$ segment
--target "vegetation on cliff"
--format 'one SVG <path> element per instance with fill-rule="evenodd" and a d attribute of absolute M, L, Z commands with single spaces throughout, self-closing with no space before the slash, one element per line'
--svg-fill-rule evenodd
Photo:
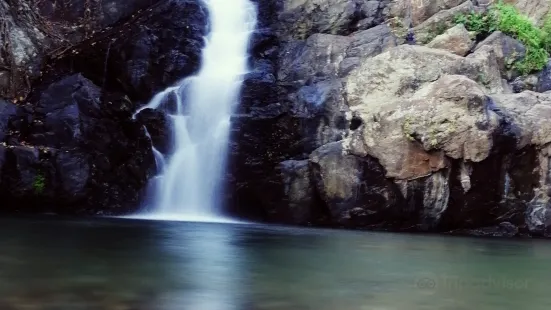
<path fill-rule="evenodd" d="M 521 41 L 526 46 L 526 55 L 522 60 L 511 62 L 512 68 L 516 69 L 523 74 L 528 74 L 532 72 L 541 70 L 547 64 L 549 56 L 551 52 L 551 13 L 546 19 L 543 26 L 539 28 L 527 17 L 521 14 L 514 6 L 505 4 L 500 2 L 492 7 L 488 11 L 481 13 L 474 12 L 467 14 L 460 14 L 456 16 L 455 22 L 459 24 L 464 24 L 467 29 L 479 35 L 486 36 L 497 30 L 509 35 Z"/>

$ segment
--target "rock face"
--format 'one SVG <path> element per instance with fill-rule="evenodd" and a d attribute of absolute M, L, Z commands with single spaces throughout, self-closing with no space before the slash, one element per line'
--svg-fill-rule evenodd
<path fill-rule="evenodd" d="M 18 61 L 13 69 L 31 64 L 40 70 L 40 77 L 27 73 L 27 86 L 15 90 L 20 96 L 10 102 L 0 100 L 0 156 L 0 197 L 3 202 L 0 212 L 49 212 L 65 214 L 122 214 L 134 211 L 140 207 L 146 185 L 155 172 L 155 162 L 151 147 L 152 142 L 161 149 L 167 150 L 166 118 L 148 110 L 134 120 L 133 113 L 157 91 L 198 70 L 203 36 L 206 32 L 207 12 L 201 1 L 189 0 L 176 2 L 147 0 L 124 1 L 112 0 L 93 2 L 74 0 L 55 5 L 51 2 L 41 1 L 37 11 L 24 11 L 29 2 L 0 2 L 0 6 L 13 26 L 22 29 L 17 41 L 11 40 L 7 46 L 13 49 L 3 53 Z M 7 87 L 1 87 L 3 94 L 13 95 Z M 20 14 L 15 14 L 13 5 L 18 5 Z M 151 131 L 151 140 L 146 133 L 146 128 Z M 19 84 L 8 85 L 17 88 Z"/>
<path fill-rule="evenodd" d="M 259 9 L 259 23 L 250 45 L 250 72 L 245 75 L 240 105 L 233 117 L 227 187 L 228 213 L 263 221 L 299 225 L 439 232 L 484 236 L 551 235 L 551 147 L 551 99 L 548 68 L 526 77 L 513 70 L 509 62 L 525 58 L 527 48 L 513 38 L 497 31 L 486 38 L 474 38 L 463 26 L 454 24 L 456 14 L 484 10 L 492 1 L 452 0 L 277 0 L 254 0 Z M 0 12 L 11 33 L 0 36 L 0 89 L 4 100 L 0 100 L 0 196 L 3 212 L 49 212 L 69 214 L 122 214 L 138 209 L 148 179 L 156 172 L 151 146 L 170 153 L 166 114 L 146 109 L 134 118 L 133 113 L 158 91 L 198 70 L 203 39 L 208 29 L 208 13 L 201 0 L 121 0 L 42 2 L 0 0 Z M 510 0 L 538 24 L 549 9 L 549 1 Z M 172 100 L 161 103 L 170 109 Z"/>
<path fill-rule="evenodd" d="M 17 98 L 24 98 L 31 89 L 30 80 L 39 77 L 43 68 L 43 61 L 47 58 L 75 47 L 78 43 L 99 33 L 105 33 L 114 25 L 129 18 L 131 15 L 140 13 L 142 9 L 156 4 L 160 0 L 108 0 L 92 1 L 82 0 L 54 1 L 41 1 L 27 0 L 15 1 L 1 0 L 0 5 L 0 15 L 4 23 L 2 37 L 0 41 L 2 48 L 2 57 L 0 57 L 0 95 L 4 97 Z"/>
<path fill-rule="evenodd" d="M 131 120 L 132 106 L 124 96 L 114 96 L 110 98 L 103 96 L 99 87 L 79 74 L 62 79 L 50 85 L 37 95 L 36 106 L 22 106 L 21 110 L 32 109 L 35 113 L 26 120 L 29 124 L 13 125 L 22 128 L 21 132 L 16 131 L 7 138 L 9 144 L 3 146 L 5 158 L 0 186 L 3 199 L 8 202 L 2 210 L 70 213 L 109 214 L 122 212 L 134 208 L 141 198 L 141 189 L 154 172 L 154 159 L 142 126 Z"/>
<path fill-rule="evenodd" d="M 500 32 L 495 32 L 487 38 L 473 38 L 462 25 L 453 25 L 456 14 L 486 9 L 483 1 L 367 1 L 358 6 L 354 1 L 336 2 L 333 8 L 324 1 L 306 1 L 283 1 L 269 23 L 277 39 L 264 50 L 280 49 L 277 55 L 263 58 L 256 55 L 255 68 L 269 68 L 269 74 L 255 74 L 270 84 L 269 88 L 246 88 L 243 113 L 236 117 L 232 150 L 233 167 L 229 173 L 231 198 L 235 202 L 232 212 L 267 221 L 292 224 L 417 231 L 439 231 L 482 236 L 551 235 L 549 216 L 549 133 L 547 122 L 551 97 L 546 91 L 546 71 L 530 76 L 523 76 L 511 69 L 510 62 L 524 58 L 526 50 L 520 42 Z M 377 25 L 357 23 L 358 9 L 365 6 L 386 21 Z M 254 97 L 268 100 L 250 100 Z"/>

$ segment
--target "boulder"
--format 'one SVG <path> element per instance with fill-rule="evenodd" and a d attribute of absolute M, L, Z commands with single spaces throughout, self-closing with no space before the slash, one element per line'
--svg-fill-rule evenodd
<path fill-rule="evenodd" d="M 528 90 L 532 91 L 536 91 L 538 86 L 538 83 L 540 79 L 537 74 L 530 74 L 532 75 L 521 76 L 517 77 L 510 82 L 509 82 L 512 92 L 517 93 L 519 93 Z M 543 74 L 544 70 L 543 72 L 542 70 L 542 76 Z"/>
<path fill-rule="evenodd" d="M 526 211 L 526 224 L 528 229 L 530 233 L 534 235 L 539 236 L 551 237 L 551 205 L 549 202 L 549 198 L 545 196 L 538 196 L 531 201 L 530 202 Z"/>
<path fill-rule="evenodd" d="M 363 158 L 347 153 L 342 142 L 334 142 L 323 146 L 312 153 L 309 160 L 312 166 L 312 174 L 317 190 L 328 209 L 333 223 L 340 225 L 353 226 L 362 226 L 379 224 L 391 218 L 385 218 L 394 206 L 400 203 L 401 196 L 397 187 L 389 180 L 384 178 L 384 169 L 372 158 Z"/>
<path fill-rule="evenodd" d="M 435 81 L 441 76 L 447 74 L 457 74 L 464 75 L 476 81 L 480 80 L 483 86 L 492 92 L 500 92 L 502 88 L 501 78 L 492 52 L 488 51 L 486 57 L 470 57 L 464 58 L 445 51 L 419 46 L 402 45 L 362 62 L 360 66 L 351 72 L 345 79 L 345 91 L 348 104 L 352 106 L 363 104 L 373 105 L 382 104 L 397 97 L 409 98 L 425 84 Z"/>
<path fill-rule="evenodd" d="M 305 41 L 293 41 L 286 44 L 281 48 L 278 62 L 281 68 L 278 72 L 278 80 L 281 82 L 291 82 L 295 81 L 304 82 L 308 80 L 323 79 L 336 76 L 338 72 L 340 62 L 343 60 L 347 49 L 352 41 L 352 38 L 348 37 L 326 34 L 314 34 Z"/>
<path fill-rule="evenodd" d="M 298 1 L 284 0 L 282 4 L 277 20 L 276 30 L 282 40 L 303 40 L 316 33 L 340 35 L 348 35 L 357 30 L 364 30 L 382 23 L 384 18 L 384 11 L 390 0 L 371 0 L 367 1 L 361 0 L 302 0 Z"/>
<path fill-rule="evenodd" d="M 78 73 L 61 79 L 36 90 L 31 96 L 28 104 L 25 108 L 33 112 L 31 121 L 20 124 L 22 130 L 11 141 L 20 145 L 7 145 L 1 183 L 6 190 L 2 192 L 2 198 L 7 201 L 6 208 L 16 211 L 27 212 L 50 212 L 66 214 L 121 214 L 134 210 L 139 207 L 142 190 L 156 169 L 150 141 L 142 125 L 132 120 L 133 106 L 126 96 L 114 93 L 104 94 L 99 87 Z"/>
<path fill-rule="evenodd" d="M 359 20 L 357 24 L 358 30 L 364 30 L 382 24 L 384 20 L 388 15 L 388 7 L 392 0 L 371 0 L 363 1 L 359 1 L 359 15 L 356 11 L 356 16 Z"/>
<path fill-rule="evenodd" d="M 497 124 L 496 116 L 487 107 L 488 101 L 483 89 L 473 81 L 463 76 L 446 75 L 421 89 L 409 98 L 376 102 L 367 102 L 353 109 L 356 116 L 362 119 L 364 124 L 350 138 L 347 143 L 351 153 L 361 156 L 367 154 L 378 159 L 385 168 L 388 177 L 403 179 L 411 179 L 428 175 L 447 166 L 447 162 L 444 156 L 479 162 L 488 157 L 493 145 L 492 133 Z"/>
<path fill-rule="evenodd" d="M 169 118 L 167 114 L 161 111 L 157 110 L 150 109 L 146 109 L 137 114 L 137 120 L 146 127 L 148 133 L 151 138 L 152 144 L 159 151 L 164 154 L 169 154 L 171 150 L 169 141 L 170 142 L 172 138 L 170 131 L 171 126 Z"/>
<path fill-rule="evenodd" d="M 393 0 L 389 6 L 389 13 L 391 17 L 396 17 L 402 19 L 406 25 L 414 27 L 420 24 L 437 13 L 444 10 L 448 10 L 458 6 L 464 2 L 464 0 L 422 0 L 414 2 L 407 0 Z"/>
<path fill-rule="evenodd" d="M 423 44 L 428 43 L 437 36 L 443 33 L 448 29 L 454 26 L 454 20 L 457 15 L 472 12 L 475 8 L 471 0 L 467 0 L 461 4 L 452 8 L 439 11 L 423 22 L 413 27 L 413 31 L 416 41 Z"/>
<path fill-rule="evenodd" d="M 300 224 L 304 225 L 312 222 L 320 216 L 321 211 L 318 210 L 319 206 L 316 195 L 315 187 L 312 181 L 308 160 L 290 160 L 280 163 L 277 168 L 276 180 L 281 186 L 281 192 L 275 198 L 274 207 L 266 211 L 272 220 L 281 221 L 292 224 Z"/>
<path fill-rule="evenodd" d="M 551 142 L 551 125 L 547 120 L 551 115 L 551 96 L 548 94 L 542 94 L 528 91 L 517 94 L 496 94 L 491 96 L 492 104 L 496 110 L 502 111 L 518 132 L 518 139 L 516 142 L 516 148 L 521 149 L 530 145 L 544 146 Z"/>
<path fill-rule="evenodd" d="M 305 41 L 293 41 L 284 45 L 280 53 L 278 62 L 280 67 L 278 74 L 278 81 L 283 82 L 317 80 L 335 77 L 340 74 L 345 74 L 360 63 L 364 59 L 374 56 L 396 46 L 396 41 L 389 27 L 385 25 L 381 25 L 364 31 L 359 32 L 347 37 L 327 34 L 315 34 L 311 36 Z"/>
<path fill-rule="evenodd" d="M 207 18 L 208 13 L 203 2 L 195 0 L 172 1 L 168 0 L 161 0 L 154 6 L 140 14 L 130 23 L 118 24 L 107 31 L 98 33 L 66 52 L 56 56 L 49 66 L 55 69 L 44 72 L 45 76 L 53 75 L 58 76 L 60 72 L 83 72 L 87 78 L 104 88 L 114 89 L 123 92 L 133 99 L 143 102 L 151 99 L 153 95 L 183 78 L 191 75 L 199 69 L 201 53 L 206 32 Z"/>
<path fill-rule="evenodd" d="M 9 132 L 11 126 L 10 125 L 11 120 L 14 118 L 17 112 L 16 106 L 6 101 L 0 99 L 0 142 L 4 142 L 5 139 Z"/>
<path fill-rule="evenodd" d="M 526 54 L 526 49 L 521 42 L 499 31 L 496 31 L 483 41 L 478 44 L 474 50 L 475 55 L 478 51 L 482 51 L 486 47 L 490 47 L 494 52 L 503 78 L 510 80 L 519 75 L 512 67 L 515 62 L 523 59 Z"/>
<path fill-rule="evenodd" d="M 551 59 L 544 68 L 538 75 L 537 82 L 537 84 L 535 88 L 535 91 L 542 92 L 550 91 L 551 89 Z"/>
<path fill-rule="evenodd" d="M 438 36 L 428 43 L 427 47 L 445 50 L 453 53 L 460 56 L 465 56 L 471 49 L 475 45 L 469 33 L 461 23 L 449 29 L 443 34 Z"/>

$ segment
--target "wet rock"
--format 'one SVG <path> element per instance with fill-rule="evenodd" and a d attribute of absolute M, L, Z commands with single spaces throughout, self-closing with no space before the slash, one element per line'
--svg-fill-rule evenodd
<path fill-rule="evenodd" d="M 91 169 L 90 164 L 94 162 L 85 154 L 73 151 L 64 151 L 62 150 L 56 154 L 55 158 L 52 161 L 56 168 L 56 187 L 57 191 L 56 195 L 63 197 L 60 202 L 69 204 L 74 203 L 79 203 L 87 197 L 89 193 L 88 183 L 91 182 Z"/>
<path fill-rule="evenodd" d="M 31 129 L 31 133 L 30 142 L 38 145 L 47 145 L 52 147 L 71 146 L 75 146 L 86 141 L 86 130 L 93 125 L 94 119 L 100 115 L 100 102 L 101 92 L 92 82 L 86 79 L 81 75 L 74 75 L 52 84 L 42 93 L 35 107 L 36 112 L 43 116 L 33 122 Z"/>
<path fill-rule="evenodd" d="M 530 233 L 534 235 L 539 236 L 551 237 L 551 206 L 548 197 L 543 196 L 539 196 L 530 202 L 526 211 L 526 221 L 527 227 Z"/>
<path fill-rule="evenodd" d="M 470 37 L 469 33 L 462 24 L 459 24 L 454 27 L 449 29 L 443 34 L 438 36 L 428 43 L 426 47 L 441 49 L 446 50 L 460 56 L 464 56 L 470 51 L 474 44 Z"/>
<path fill-rule="evenodd" d="M 60 2 L 52 1 L 36 1 L 23 0 L 19 1 L 0 1 L 0 11 L 5 22 L 6 31 L 9 35 L 2 44 L 6 49 L 0 59 L 0 65 L 8 70 L 1 74 L 10 78 L 0 82 L 0 96 L 12 98 L 24 98 L 30 90 L 30 81 L 41 76 L 42 72 L 42 62 L 52 56 L 56 56 L 63 51 L 71 51 L 70 46 L 78 43 L 100 32 L 104 35 L 105 30 L 117 23 L 127 19 L 141 10 L 154 4 L 159 0 L 132 0 L 128 1 L 116 0 L 104 0 L 96 1 L 76 0 Z"/>
<path fill-rule="evenodd" d="M 267 59 L 260 59 L 255 62 L 253 71 L 247 74 L 244 81 L 242 94 L 241 95 L 241 103 L 239 107 L 240 112 L 249 113 L 251 108 L 258 107 L 264 107 L 279 101 L 278 92 L 278 87 L 276 83 L 276 74 L 273 62 Z"/>
<path fill-rule="evenodd" d="M 499 224 L 499 225 L 474 229 L 467 229 L 457 230 L 450 232 L 451 234 L 464 235 L 476 236 L 481 237 L 516 237 L 519 233 L 519 228 L 516 226 L 508 222 L 503 222 Z"/>
<path fill-rule="evenodd" d="M 170 128 L 171 124 L 167 114 L 161 111 L 149 109 L 145 109 L 137 115 L 137 119 L 140 123 L 145 125 L 150 136 L 152 141 L 152 145 L 163 154 L 167 154 L 170 153 L 170 144 L 171 138 Z"/>

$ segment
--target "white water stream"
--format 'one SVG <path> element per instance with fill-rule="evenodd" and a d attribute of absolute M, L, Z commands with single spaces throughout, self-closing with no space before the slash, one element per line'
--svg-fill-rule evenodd
<path fill-rule="evenodd" d="M 169 114 L 172 137 L 172 154 L 163 154 L 154 149 L 159 175 L 151 181 L 152 196 L 148 198 L 149 210 L 147 214 L 141 214 L 136 217 L 159 219 L 199 221 L 223 221 L 220 196 L 222 180 L 226 167 L 231 115 L 238 102 L 244 74 L 248 72 L 248 49 L 250 37 L 255 30 L 257 13 L 255 5 L 248 0 L 204 0 L 208 8 L 210 29 L 202 55 L 201 69 L 197 75 L 187 78 L 157 94 L 147 105 L 138 110 L 136 114 L 145 109 L 164 109 L 163 103 L 171 97 L 176 99 L 176 109 Z"/>

